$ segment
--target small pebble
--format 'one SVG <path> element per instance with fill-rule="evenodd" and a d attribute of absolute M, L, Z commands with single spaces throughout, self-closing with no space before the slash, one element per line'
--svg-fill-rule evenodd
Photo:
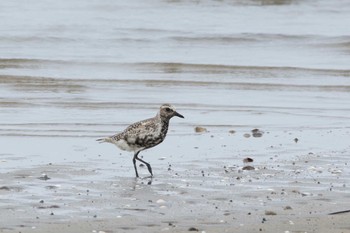
<path fill-rule="evenodd" d="M 245 166 L 241 169 L 244 170 L 254 170 L 256 169 L 252 166 Z"/>
<path fill-rule="evenodd" d="M 301 196 L 311 196 L 312 194 L 308 192 L 305 192 L 301 193 Z"/>
<path fill-rule="evenodd" d="M 187 230 L 190 231 L 200 231 L 198 229 L 194 227 L 191 227 Z"/>
<path fill-rule="evenodd" d="M 195 132 L 198 133 L 207 132 L 207 129 L 203 127 L 198 126 L 196 127 L 195 128 Z"/>
<path fill-rule="evenodd" d="M 273 211 L 270 211 L 266 210 L 265 213 L 265 215 L 277 215 L 277 213 Z"/>
<path fill-rule="evenodd" d="M 38 177 L 38 179 L 43 180 L 47 180 L 52 179 L 48 177 L 47 174 L 42 174 L 42 176 L 40 177 Z"/>
<path fill-rule="evenodd" d="M 262 137 L 262 136 L 264 132 L 258 129 L 254 129 L 250 132 L 252 132 L 253 137 L 258 138 L 258 137 Z"/>
<path fill-rule="evenodd" d="M 158 199 L 156 202 L 156 203 L 161 204 L 166 203 L 166 201 L 162 199 Z"/>
<path fill-rule="evenodd" d="M 244 158 L 243 161 L 245 163 L 249 163 L 255 161 L 251 158 L 247 157 L 248 158 Z"/>

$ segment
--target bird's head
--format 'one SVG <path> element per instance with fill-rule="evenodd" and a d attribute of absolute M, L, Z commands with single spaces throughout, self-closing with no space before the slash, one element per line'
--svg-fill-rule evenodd
<path fill-rule="evenodd" d="M 184 116 L 178 113 L 172 105 L 168 104 L 163 104 L 160 108 L 159 114 L 162 119 L 166 119 L 168 120 L 175 116 L 182 118 L 184 118 Z"/>

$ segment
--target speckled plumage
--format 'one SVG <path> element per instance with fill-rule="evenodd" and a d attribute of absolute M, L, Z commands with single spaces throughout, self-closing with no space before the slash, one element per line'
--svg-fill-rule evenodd
<path fill-rule="evenodd" d="M 147 165 L 148 169 L 153 177 L 152 170 L 150 164 L 138 158 L 138 154 L 142 151 L 149 148 L 153 147 L 161 143 L 165 138 L 167 134 L 170 119 L 175 116 L 179 117 L 184 118 L 181 114 L 177 113 L 175 109 L 172 105 L 168 104 L 164 104 L 160 107 L 159 111 L 155 117 L 134 123 L 129 126 L 122 132 L 106 138 L 98 139 L 98 141 L 102 142 L 106 142 L 114 144 L 122 150 L 130 151 L 134 151 L 134 156 L 133 160 L 136 176 L 138 178 L 138 174 L 136 166 L 136 159 Z"/>

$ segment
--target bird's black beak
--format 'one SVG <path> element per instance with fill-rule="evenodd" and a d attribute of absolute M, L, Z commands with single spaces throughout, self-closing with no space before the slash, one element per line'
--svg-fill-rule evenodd
<path fill-rule="evenodd" d="M 174 116 L 181 117 L 179 118 L 184 118 L 184 116 L 175 111 L 174 114 Z"/>

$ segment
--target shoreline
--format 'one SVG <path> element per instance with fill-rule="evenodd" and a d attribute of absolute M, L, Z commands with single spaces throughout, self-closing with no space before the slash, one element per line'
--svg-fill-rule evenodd
<path fill-rule="evenodd" d="M 134 179 L 131 155 L 119 151 L 113 147 L 102 147 L 97 144 L 85 145 L 91 139 L 76 139 L 73 144 L 61 149 L 58 154 L 70 150 L 73 158 L 53 161 L 55 154 L 45 159 L 46 147 L 41 151 L 27 168 L 20 169 L 21 161 L 31 158 L 21 157 L 11 159 L 10 155 L 1 155 L 2 164 L 7 163 L 17 165 L 2 172 L 1 178 L 0 197 L 2 201 L 0 214 L 1 222 L 0 232 L 78 232 L 170 232 L 186 232 L 190 230 L 201 232 L 350 232 L 350 226 L 347 220 L 349 213 L 327 215 L 330 213 L 349 209 L 348 202 L 350 195 L 348 191 L 349 175 L 348 154 L 343 149 L 330 151 L 324 146 L 324 150 L 312 153 L 302 147 L 305 137 L 300 137 L 300 147 L 293 148 L 294 143 L 286 144 L 281 148 L 266 146 L 267 141 L 274 144 L 287 142 L 273 135 L 264 135 L 260 138 L 246 138 L 242 136 L 226 134 L 205 133 L 196 135 L 178 136 L 174 134 L 160 147 L 144 153 L 145 160 L 150 161 L 155 173 L 155 178 Z M 243 159 L 247 154 L 255 160 L 251 163 L 244 163 Z M 239 141 L 256 145 L 255 151 Z M 147 175 L 147 169 L 139 166 L 140 174 Z M 166 156 L 161 156 L 169 147 L 172 152 Z M 243 170 L 246 165 L 252 166 L 254 170 Z M 55 138 L 55 143 L 64 142 L 64 138 L 60 139 Z M 49 146 L 52 139 L 43 139 Z M 238 147 L 236 152 L 232 153 L 232 148 Z M 184 146 L 179 147 L 175 141 Z M 190 152 L 192 157 L 186 157 Z"/>

